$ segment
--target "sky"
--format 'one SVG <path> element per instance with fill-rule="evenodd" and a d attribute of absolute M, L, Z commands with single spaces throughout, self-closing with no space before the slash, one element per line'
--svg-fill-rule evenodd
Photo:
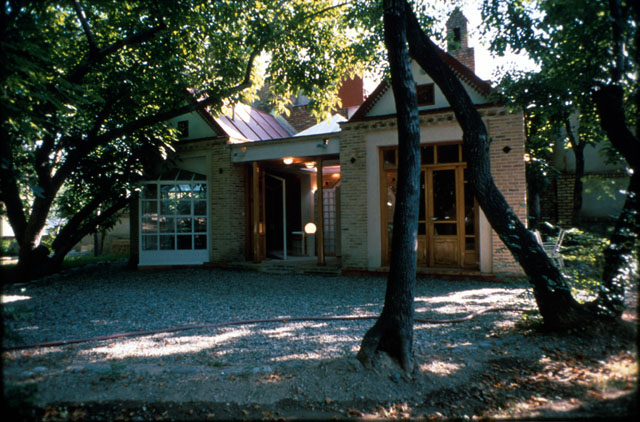
<path fill-rule="evenodd" d="M 475 0 L 467 0 L 462 2 L 462 9 L 463 13 L 468 20 L 469 46 L 475 48 L 475 60 L 476 74 L 485 80 L 496 80 L 498 70 L 502 67 L 506 69 L 533 70 L 537 67 L 530 59 L 523 55 L 508 54 L 503 57 L 493 57 L 488 49 L 488 43 L 482 41 L 479 29 L 481 22 L 481 10 L 482 2 Z"/>

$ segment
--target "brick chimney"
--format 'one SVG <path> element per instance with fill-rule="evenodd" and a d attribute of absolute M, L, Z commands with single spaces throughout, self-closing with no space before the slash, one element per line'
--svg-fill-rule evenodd
<path fill-rule="evenodd" d="M 468 45 L 467 20 L 459 8 L 456 7 L 450 16 L 446 23 L 447 37 L 447 52 L 453 56 L 464 65 L 475 72 L 475 63 L 474 48 L 469 48 Z"/>

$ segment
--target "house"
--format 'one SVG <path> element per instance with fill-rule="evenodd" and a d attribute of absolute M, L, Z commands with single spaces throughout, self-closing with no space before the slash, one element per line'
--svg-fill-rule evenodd
<path fill-rule="evenodd" d="M 327 256 L 335 256 L 343 270 L 385 270 L 389 263 L 397 168 L 397 132 L 393 94 L 387 82 L 382 82 L 360 105 L 350 105 L 344 116 L 308 129 L 301 133 L 283 120 L 242 104 L 236 105 L 230 116 L 214 117 L 205 110 L 181 116 L 171 122 L 180 132 L 175 167 L 143 185 L 137 205 L 132 208 L 132 220 L 138 225 L 131 234 L 139 266 L 219 264 L 242 261 L 261 262 L 266 259 L 286 259 L 294 255 L 315 255 L 321 264 Z M 444 269 L 488 273 L 521 273 L 520 269 L 488 223 L 469 190 L 461 146 L 462 132 L 446 99 L 426 73 L 414 62 L 411 66 L 416 80 L 420 112 L 422 172 L 418 243 L 418 266 L 427 269 Z M 462 82 L 486 124 L 491 138 L 491 167 L 496 183 L 520 219 L 525 222 L 526 198 L 523 115 L 490 101 L 490 86 L 473 73 L 474 53 L 467 43 L 466 19 L 457 11 L 446 24 L 453 42 L 444 58 Z M 364 99 L 364 95 L 345 90 L 353 98 Z"/>
<path fill-rule="evenodd" d="M 584 151 L 584 158 L 585 164 L 583 181 L 582 206 L 579 215 L 580 222 L 593 228 L 594 225 L 611 223 L 617 219 L 624 205 L 626 197 L 625 192 L 629 184 L 629 176 L 624 160 L 620 160 L 616 163 L 612 163 L 606 160 L 605 155 L 606 142 L 593 145 L 586 145 Z M 551 221 L 563 226 L 572 225 L 576 160 L 573 150 L 566 148 L 564 142 L 559 141 L 554 144 L 551 167 L 557 171 L 551 175 L 551 185 L 541 194 L 540 203 L 541 219 L 547 221 Z"/>

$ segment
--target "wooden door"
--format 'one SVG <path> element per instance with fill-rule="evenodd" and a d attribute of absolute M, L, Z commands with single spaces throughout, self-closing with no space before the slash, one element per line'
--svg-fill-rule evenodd
<path fill-rule="evenodd" d="M 458 169 L 454 167 L 430 169 L 426 172 L 427 182 L 426 198 L 427 202 L 427 226 L 429 257 L 429 267 L 461 267 L 460 252 L 461 241 L 460 232 L 460 214 L 461 206 L 460 189 L 461 183 Z"/>
<path fill-rule="evenodd" d="M 249 204 L 251 219 L 250 225 L 251 229 L 251 248 L 253 261 L 257 263 L 261 262 L 266 256 L 266 232 L 265 189 L 265 173 L 255 161 L 252 165 L 250 190 L 251 194 L 249 198 Z"/>

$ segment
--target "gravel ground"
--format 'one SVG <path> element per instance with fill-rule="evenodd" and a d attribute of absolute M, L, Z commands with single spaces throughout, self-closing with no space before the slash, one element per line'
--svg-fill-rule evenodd
<path fill-rule="evenodd" d="M 287 399 L 327 404 L 347 399 L 383 401 L 423 399 L 425 391 L 435 392 L 464 386 L 490 363 L 517 349 L 519 364 L 545 356 L 533 339 L 512 330 L 521 312 L 486 313 L 462 324 L 415 324 L 415 350 L 419 373 L 410 380 L 384 359 L 374 371 L 366 372 L 354 358 L 365 331 L 373 324 L 373 320 L 272 323 L 189 330 L 58 346 L 3 352 L 5 385 L 36 385 L 38 403 L 125 400 L 189 402 L 200 401 L 234 404 L 274 403 Z M 185 269 L 165 271 L 129 271 L 122 265 L 98 265 L 23 286 L 14 286 L 4 290 L 5 347 L 54 341 L 231 321 L 282 317 L 378 315 L 382 308 L 386 280 L 381 278 L 280 275 L 213 269 Z M 420 280 L 415 290 L 417 318 L 438 319 L 458 318 L 489 307 L 516 307 L 525 311 L 535 306 L 524 285 L 467 281 L 463 282 Z M 562 337 L 556 343 L 562 348 Z"/>

